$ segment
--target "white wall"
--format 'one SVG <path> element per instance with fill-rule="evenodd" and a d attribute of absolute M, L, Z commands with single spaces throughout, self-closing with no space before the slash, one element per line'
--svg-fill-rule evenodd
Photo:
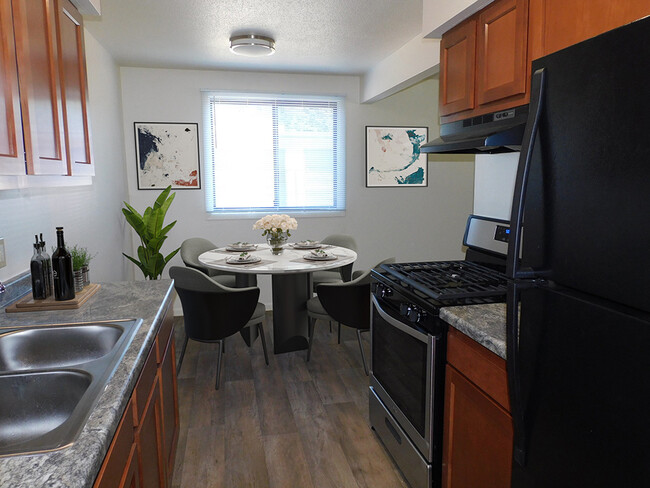
<path fill-rule="evenodd" d="M 474 200 L 474 213 L 479 215 L 510 220 L 511 208 L 519 154 L 519 152 L 494 155 L 476 155 L 475 167 Z"/>
<path fill-rule="evenodd" d="M 423 25 L 422 33 L 424 37 L 431 38 L 440 38 L 442 34 L 486 6 L 494 0 L 423 0 Z"/>
<path fill-rule="evenodd" d="M 93 153 L 96 167 L 96 175 L 91 186 L 13 190 L 0 191 L 0 236 L 5 238 L 7 267 L 0 269 L 0 280 L 5 281 L 28 270 L 33 248 L 34 234 L 42 232 L 47 243 L 48 251 L 55 242 L 55 226 L 63 226 L 67 244 L 77 244 L 87 247 L 91 253 L 98 253 L 91 263 L 91 281 L 119 281 L 125 278 L 125 266 L 121 255 L 125 241 L 124 225 L 120 210 L 122 200 L 126 199 L 126 181 L 124 169 L 122 119 L 120 99 L 120 82 L 118 69 L 107 51 L 86 31 L 86 49 Z"/>
<path fill-rule="evenodd" d="M 272 74 L 216 71 L 171 70 L 136 68 L 121 68 L 122 83 L 125 148 L 130 203 L 140 210 L 152 204 L 158 192 L 137 190 L 133 122 L 198 122 L 202 133 L 201 89 L 206 89 L 342 95 L 346 98 L 347 211 L 344 217 L 301 218 L 294 238 L 320 238 L 332 233 L 352 234 L 358 242 L 360 253 L 355 269 L 367 268 L 389 255 L 401 260 L 457 259 L 463 255 L 461 245 L 465 219 L 472 209 L 473 193 L 473 162 L 429 162 L 429 188 L 365 188 L 365 125 L 429 125 L 431 134 L 438 134 L 437 119 L 438 81 L 429 79 L 374 104 L 359 104 L 359 78 L 347 76 Z M 205 237 L 220 245 L 239 240 L 261 241 L 261 234 L 251 229 L 255 219 L 210 220 L 205 212 L 203 190 L 178 190 L 166 222 L 178 221 L 163 249 L 165 253 L 180 245 L 183 239 L 193 236 Z M 266 280 L 260 280 L 263 301 L 270 304 L 270 295 Z M 178 255 L 171 264 L 182 265 Z"/>
<path fill-rule="evenodd" d="M 377 64 L 362 76 L 361 97 L 361 103 L 377 101 L 396 93 L 438 73 L 440 60 L 440 40 L 426 39 L 419 35 Z"/>

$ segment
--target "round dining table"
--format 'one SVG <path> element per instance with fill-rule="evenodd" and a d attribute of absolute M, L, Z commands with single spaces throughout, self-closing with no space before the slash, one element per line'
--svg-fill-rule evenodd
<path fill-rule="evenodd" d="M 352 264 L 358 258 L 355 251 L 342 247 L 323 245 L 321 249 L 336 258 L 327 260 L 319 260 L 309 259 L 311 250 L 298 248 L 291 244 L 286 245 L 282 253 L 278 255 L 272 254 L 269 246 L 265 243 L 256 245 L 255 250 L 248 251 L 253 257 L 260 258 L 258 262 L 230 264 L 242 251 L 230 251 L 226 246 L 205 252 L 198 257 L 199 261 L 207 267 L 236 274 L 237 287 L 256 286 L 256 274 L 270 274 L 272 278 L 273 328 L 273 345 L 275 354 L 307 349 L 308 345 L 308 320 L 306 302 L 313 296 L 311 274 L 315 271 L 334 269 Z"/>

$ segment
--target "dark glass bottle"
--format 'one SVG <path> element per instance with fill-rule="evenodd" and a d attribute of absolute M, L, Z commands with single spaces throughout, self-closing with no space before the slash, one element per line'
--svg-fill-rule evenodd
<path fill-rule="evenodd" d="M 43 299 L 47 298 L 46 269 L 37 235 L 36 238 L 36 242 L 34 245 L 34 254 L 30 262 L 30 268 L 32 283 L 32 293 L 34 299 Z"/>
<path fill-rule="evenodd" d="M 65 248 L 63 232 L 63 227 L 56 227 L 57 243 L 57 247 L 52 256 L 52 267 L 53 275 L 55 300 L 60 301 L 74 299 L 75 297 L 73 271 L 71 254 Z"/>
<path fill-rule="evenodd" d="M 46 250 L 46 245 L 41 232 L 40 237 L 40 243 L 41 253 L 44 261 L 45 267 L 46 293 L 47 298 L 52 295 L 54 287 L 53 282 L 52 266 L 52 262 L 50 257 Z"/>

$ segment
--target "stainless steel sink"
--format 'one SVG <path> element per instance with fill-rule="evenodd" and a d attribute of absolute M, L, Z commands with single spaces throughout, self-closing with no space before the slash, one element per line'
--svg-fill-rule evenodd
<path fill-rule="evenodd" d="M 83 428 L 96 403 L 143 320 L 134 319 L 117 321 L 36 326 L 25 328 L 4 329 L 0 334 L 0 456 L 41 452 L 63 448 L 72 444 Z"/>
<path fill-rule="evenodd" d="M 110 324 L 101 325 L 85 325 L 45 327 L 14 331 L 0 335 L 0 372 L 30 370 L 46 368 L 60 368 L 94 360 L 102 357 L 111 352 L 125 330 L 122 326 Z"/>
<path fill-rule="evenodd" d="M 92 377 L 87 373 L 71 371 L 55 371 L 17 374 L 0 376 L 0 413 L 0 444 L 3 450 L 18 448 L 55 431 L 69 419 L 92 382 Z"/>

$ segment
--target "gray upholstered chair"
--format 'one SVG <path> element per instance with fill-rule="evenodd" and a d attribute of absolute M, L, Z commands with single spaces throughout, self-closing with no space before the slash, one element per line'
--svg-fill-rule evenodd
<path fill-rule="evenodd" d="M 317 296 L 307 301 L 307 306 L 309 321 L 309 342 L 307 356 L 307 361 L 310 360 L 314 332 L 315 322 L 318 319 L 338 322 L 338 340 L 340 344 L 340 329 L 342 324 L 356 329 L 363 364 L 366 375 L 368 375 L 368 368 L 361 340 L 361 333 L 370 330 L 370 270 L 360 273 L 353 281 L 321 284 L 317 287 Z M 394 262 L 394 258 L 389 258 L 378 263 L 375 268 L 381 264 Z"/>
<path fill-rule="evenodd" d="M 170 268 L 169 274 L 174 281 L 174 285 L 183 306 L 185 332 L 186 336 L 181 353 L 179 368 L 182 362 L 189 339 L 209 343 L 214 342 L 219 343 L 215 389 L 219 389 L 222 357 L 225 339 L 247 327 L 257 326 L 260 335 L 266 363 L 269 364 L 263 325 L 266 307 L 258 301 L 260 291 L 258 287 L 240 288 L 230 288 L 222 285 L 198 270 L 178 266 Z"/>
<path fill-rule="evenodd" d="M 206 239 L 198 237 L 185 239 L 181 245 L 180 252 L 181 258 L 186 266 L 198 270 L 211 277 L 216 281 L 225 286 L 232 287 L 236 286 L 235 275 L 204 266 L 198 259 L 198 256 L 207 251 L 217 248 L 218 246 Z"/>
<path fill-rule="evenodd" d="M 315 291 L 317 284 L 328 283 L 336 283 L 344 281 L 350 281 L 352 278 L 352 268 L 353 264 L 351 264 L 331 270 L 317 271 L 312 274 L 312 282 Z M 324 238 L 321 243 L 347 248 L 357 252 L 357 245 L 355 240 L 352 236 L 341 234 L 333 234 Z"/>

